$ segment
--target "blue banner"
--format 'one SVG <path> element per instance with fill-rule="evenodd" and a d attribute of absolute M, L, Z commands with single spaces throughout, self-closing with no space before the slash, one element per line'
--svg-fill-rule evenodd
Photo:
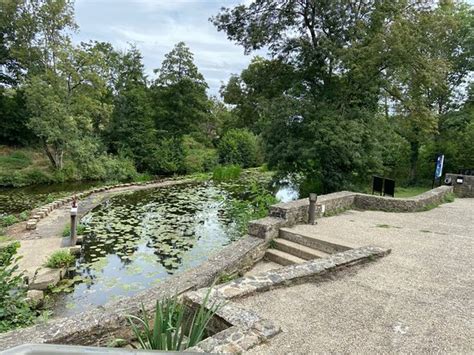
<path fill-rule="evenodd" d="M 443 168 L 444 162 L 444 155 L 438 155 L 437 158 L 436 162 L 435 175 L 435 179 L 439 179 L 442 175 Z"/>

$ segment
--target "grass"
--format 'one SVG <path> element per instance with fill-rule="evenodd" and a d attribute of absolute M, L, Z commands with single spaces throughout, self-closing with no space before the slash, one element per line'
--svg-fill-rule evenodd
<path fill-rule="evenodd" d="M 217 181 L 225 181 L 237 179 L 240 175 L 242 171 L 241 167 L 237 165 L 231 165 L 227 166 L 220 166 L 214 169 L 213 174 L 213 179 Z"/>
<path fill-rule="evenodd" d="M 399 198 L 403 198 L 412 197 L 419 195 L 431 189 L 431 187 L 425 186 L 415 186 L 411 187 L 400 187 L 396 188 L 395 193 L 395 197 Z"/>
<path fill-rule="evenodd" d="M 128 315 L 128 321 L 137 340 L 140 348 L 145 349 L 172 351 L 180 351 L 193 346 L 203 339 L 206 333 L 206 328 L 209 322 L 221 307 L 223 304 L 214 302 L 210 304 L 209 299 L 212 288 L 210 287 L 199 308 L 191 314 L 183 303 L 179 301 L 177 295 L 157 301 L 154 312 L 154 318 L 151 317 L 142 304 L 142 317 Z"/>
<path fill-rule="evenodd" d="M 387 224 L 377 224 L 376 227 L 381 228 L 391 228 L 391 226 Z"/>
<path fill-rule="evenodd" d="M 66 268 L 70 266 L 75 262 L 75 258 L 74 257 L 69 251 L 70 250 L 58 250 L 53 253 L 48 259 L 45 265 L 46 267 L 53 268 Z"/>

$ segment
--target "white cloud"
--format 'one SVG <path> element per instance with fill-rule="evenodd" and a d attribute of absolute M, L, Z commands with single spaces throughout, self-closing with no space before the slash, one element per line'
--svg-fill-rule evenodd
<path fill-rule="evenodd" d="M 224 33 L 220 33 L 207 19 L 216 14 L 222 6 L 232 6 L 240 2 L 236 0 L 84 0 L 76 0 L 76 19 L 80 27 L 80 33 L 74 37 L 76 41 L 94 39 L 111 42 L 115 46 L 123 49 L 128 47 L 128 43 L 134 43 L 142 52 L 147 73 L 152 76 L 152 70 L 160 65 L 165 54 L 170 51 L 177 42 L 184 41 L 191 49 L 195 56 L 195 62 L 205 77 L 210 87 L 210 94 L 217 94 L 222 81 L 226 81 L 231 73 L 237 73 L 247 66 L 252 57 L 243 55 L 243 49 L 229 41 Z"/>

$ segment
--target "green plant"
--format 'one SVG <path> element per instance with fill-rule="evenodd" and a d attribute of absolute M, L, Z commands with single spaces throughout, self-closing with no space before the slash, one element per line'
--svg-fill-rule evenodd
<path fill-rule="evenodd" d="M 271 249 L 275 249 L 276 247 L 276 243 L 274 239 L 271 239 L 269 242 L 269 248 Z"/>
<path fill-rule="evenodd" d="M 15 328 L 31 324 L 34 320 L 34 312 L 30 307 L 26 299 L 27 288 L 23 280 L 23 274 L 18 272 L 18 261 L 20 257 L 16 256 L 17 250 L 20 246 L 19 242 L 14 242 L 0 248 L 0 332 L 4 332 Z"/>
<path fill-rule="evenodd" d="M 5 215 L 7 216 L 3 216 L 0 220 L 0 226 L 5 227 L 7 227 L 16 223 L 20 221 L 19 220 L 16 216 L 12 215 Z"/>
<path fill-rule="evenodd" d="M 46 266 L 52 268 L 62 268 L 71 266 L 74 262 L 75 260 L 74 256 L 68 251 L 70 250 L 57 250 L 49 257 L 45 265 Z"/>
<path fill-rule="evenodd" d="M 224 181 L 237 179 L 240 175 L 242 171 L 241 167 L 237 165 L 231 165 L 227 166 L 220 166 L 215 168 L 213 172 L 213 179 L 217 181 Z"/>
<path fill-rule="evenodd" d="M 152 320 L 142 303 L 142 317 L 129 315 L 128 320 L 133 332 L 137 338 L 139 344 L 142 349 L 149 349 L 173 351 L 180 351 L 193 346 L 203 339 L 208 324 L 223 304 L 214 302 L 209 305 L 209 300 L 211 289 L 210 287 L 199 308 L 192 313 L 186 312 L 186 306 L 179 301 L 177 295 L 156 302 L 154 318 Z"/>
<path fill-rule="evenodd" d="M 76 235 L 83 235 L 85 231 L 86 226 L 82 224 L 78 224 L 76 230 Z M 69 237 L 71 234 L 71 228 L 69 223 L 68 225 L 66 225 L 62 233 L 62 236 L 65 237 Z"/>
<path fill-rule="evenodd" d="M 245 129 L 232 129 L 224 134 L 218 145 L 219 162 L 223 164 L 235 164 L 246 168 L 258 166 L 262 163 L 262 156 L 258 139 L 253 133 Z"/>
<path fill-rule="evenodd" d="M 455 194 L 453 193 L 447 193 L 443 198 L 443 203 L 449 203 L 454 202 L 455 198 Z"/>
<path fill-rule="evenodd" d="M 235 279 L 238 277 L 238 274 L 233 274 L 223 273 L 217 278 L 216 283 L 217 284 L 221 284 L 226 283 Z"/>

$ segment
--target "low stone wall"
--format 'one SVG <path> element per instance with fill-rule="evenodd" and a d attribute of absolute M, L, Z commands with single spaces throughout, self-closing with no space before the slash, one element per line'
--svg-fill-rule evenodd
<path fill-rule="evenodd" d="M 242 353 L 268 340 L 280 332 L 280 327 L 270 320 L 262 318 L 251 310 L 245 309 L 231 301 L 261 292 L 265 292 L 272 289 L 309 281 L 315 282 L 328 278 L 334 273 L 351 266 L 368 262 L 387 255 L 392 250 L 369 246 L 353 249 L 332 255 L 326 258 L 312 260 L 302 263 L 260 273 L 256 275 L 244 277 L 215 287 L 211 290 L 207 288 L 184 294 L 183 299 L 187 305 L 195 309 L 202 305 L 204 300 L 209 297 L 209 304 L 222 304 L 212 322 L 212 329 L 216 330 L 217 334 L 202 341 L 186 351 L 193 352 L 218 353 Z"/>
<path fill-rule="evenodd" d="M 453 190 L 457 197 L 461 197 L 474 198 L 474 176 L 470 175 L 452 174 L 446 174 L 446 179 L 450 179 Z M 462 183 L 457 182 L 458 178 L 462 178 Z"/>
<path fill-rule="evenodd" d="M 109 342 L 117 338 L 130 339 L 132 335 L 126 321 L 126 316 L 130 314 L 139 314 L 142 303 L 148 311 L 153 309 L 157 299 L 176 294 L 181 294 L 187 291 L 208 286 L 222 274 L 234 274 L 248 270 L 259 260 L 263 258 L 266 248 L 266 243 L 262 239 L 246 236 L 224 248 L 199 266 L 174 276 L 157 286 L 130 297 L 123 298 L 105 305 L 73 316 L 52 320 L 46 323 L 32 327 L 14 331 L 0 335 L 0 350 L 9 348 L 26 343 L 48 343 L 82 345 L 106 346 Z"/>
<path fill-rule="evenodd" d="M 391 212 L 414 212 L 421 211 L 430 206 L 442 203 L 446 196 L 453 191 L 453 186 L 441 186 L 412 198 L 395 198 L 378 196 L 345 191 L 319 196 L 317 202 L 317 212 L 319 216 L 331 214 L 351 208 L 367 210 L 377 210 Z M 251 222 L 249 226 L 249 234 L 253 236 L 261 238 L 267 241 L 277 237 L 281 227 L 287 227 L 302 223 L 307 223 L 309 204 L 309 199 L 301 199 L 292 202 L 273 205 L 270 209 L 269 217 L 267 217 Z"/>

